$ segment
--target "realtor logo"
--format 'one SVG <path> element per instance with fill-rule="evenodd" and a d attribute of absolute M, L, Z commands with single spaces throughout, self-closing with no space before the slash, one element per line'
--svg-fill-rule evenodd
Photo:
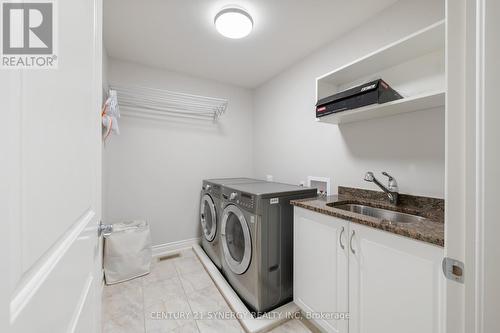
<path fill-rule="evenodd" d="M 57 64 L 57 57 L 54 52 L 55 48 L 54 41 L 55 32 L 54 19 L 54 1 L 48 0 L 41 2 L 17 2 L 2 0 L 2 55 L 1 64 L 3 68 L 55 68 Z"/>

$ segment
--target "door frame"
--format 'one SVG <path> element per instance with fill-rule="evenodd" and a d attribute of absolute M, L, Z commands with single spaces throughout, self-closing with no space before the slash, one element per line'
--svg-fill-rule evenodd
<path fill-rule="evenodd" d="M 466 138 L 467 110 L 466 103 L 470 96 L 466 95 L 467 73 L 465 69 L 468 62 L 467 56 L 470 52 L 466 44 L 467 28 L 470 24 L 466 19 L 466 9 L 468 0 L 446 0 L 446 71 L 445 136 L 445 238 L 445 257 L 450 257 L 465 262 L 466 254 L 465 242 L 466 216 L 471 207 L 466 204 L 466 195 L 471 175 L 467 173 L 467 152 L 466 145 L 470 138 Z M 465 285 L 451 280 L 446 280 L 446 294 L 445 298 L 446 306 L 446 316 L 445 331 L 451 333 L 464 332 L 464 321 L 456 318 L 464 318 L 465 292 Z M 469 267 L 465 267 L 467 272 Z"/>
<path fill-rule="evenodd" d="M 474 292 L 470 292 L 470 298 L 466 300 L 475 303 L 470 307 L 474 314 L 474 319 L 470 324 L 471 332 L 482 333 L 500 331 L 500 320 L 497 314 L 500 303 L 500 289 L 497 285 L 500 278 L 500 265 L 497 258 L 500 254 L 500 249 L 495 238 L 500 232 L 500 227 L 498 223 L 498 193 L 500 186 L 500 176 L 497 172 L 500 168 L 500 152 L 498 148 L 500 137 L 497 126 L 500 122 L 500 113 L 498 107 L 500 103 L 500 97 L 497 90 L 500 71 L 500 46 L 498 42 L 500 27 L 499 18 L 500 14 L 500 3 L 496 0 L 475 0 L 475 21 L 476 37 L 475 70 L 476 74 L 475 107 L 476 124 L 475 128 L 476 150 L 475 158 L 476 166 L 476 206 L 474 243 L 471 244 L 471 252 L 474 251 Z"/>
<path fill-rule="evenodd" d="M 446 235 L 445 245 L 446 255 L 465 262 L 465 283 L 461 284 L 448 280 L 446 309 L 447 313 L 446 332 L 486 333 L 500 330 L 500 320 L 495 312 L 500 306 L 499 289 L 494 282 L 500 280 L 500 265 L 496 259 L 500 254 L 500 247 L 496 245 L 495 235 L 500 233 L 496 210 L 500 177 L 497 172 L 500 168 L 500 154 L 498 147 L 500 136 L 496 127 L 500 120 L 500 113 L 497 107 L 500 103 L 500 98 L 496 90 L 497 80 L 500 75 L 500 48 L 498 42 L 500 3 L 496 0 L 446 0 L 447 29 L 447 90 L 446 113 Z"/>

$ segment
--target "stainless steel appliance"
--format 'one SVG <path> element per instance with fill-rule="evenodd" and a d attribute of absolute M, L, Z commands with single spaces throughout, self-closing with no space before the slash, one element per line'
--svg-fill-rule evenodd
<path fill-rule="evenodd" d="M 271 310 L 293 299 L 293 271 L 292 267 L 293 259 L 293 208 L 290 204 L 290 200 L 317 196 L 317 189 L 271 182 L 261 182 L 248 184 L 230 185 L 222 186 L 222 203 L 224 207 L 221 220 L 221 229 L 222 269 L 224 276 L 247 306 L 257 314 Z"/>
<path fill-rule="evenodd" d="M 220 179 L 213 179 L 203 180 L 202 188 L 200 198 L 201 198 L 200 207 L 200 220 L 202 232 L 202 236 L 201 241 L 202 247 L 208 256 L 217 267 L 221 270 L 221 261 L 219 241 L 220 221 L 220 213 L 222 212 L 221 201 L 221 196 L 222 186 L 226 184 L 238 184 L 243 183 L 262 182 L 260 180 L 249 178 L 222 178 Z"/>

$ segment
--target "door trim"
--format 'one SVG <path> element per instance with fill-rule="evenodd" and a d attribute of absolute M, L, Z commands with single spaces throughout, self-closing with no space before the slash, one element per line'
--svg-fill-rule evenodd
<path fill-rule="evenodd" d="M 487 284 L 488 281 L 497 281 L 500 274 L 498 262 L 491 259 L 499 252 L 496 240 L 491 239 L 492 235 L 498 234 L 498 225 L 496 221 L 497 192 L 500 182 L 497 172 L 500 161 L 497 145 L 498 141 L 497 126 L 499 119 L 497 108 L 499 98 L 494 87 L 499 74 L 497 58 L 500 53 L 496 40 L 498 28 L 498 0 L 447 0 L 447 51 L 450 56 L 446 58 L 450 66 L 447 70 L 448 89 L 447 94 L 447 125 L 453 136 L 447 135 L 447 154 L 453 153 L 453 159 L 449 161 L 446 171 L 449 185 L 447 200 L 446 245 L 447 256 L 465 261 L 465 284 L 461 285 L 451 281 L 447 282 L 447 298 L 446 307 L 447 315 L 446 332 L 464 332 L 479 333 L 497 331 L 499 323 L 496 314 L 490 310 L 498 308 L 499 301 L 494 296 L 493 284 Z"/>
<path fill-rule="evenodd" d="M 470 95 L 466 88 L 468 75 L 470 51 L 466 36 L 468 32 L 467 11 L 467 0 L 446 0 L 446 80 L 445 133 L 445 199 L 446 203 L 445 212 L 445 250 L 444 256 L 466 262 L 466 249 L 467 225 L 466 218 L 471 208 L 466 201 L 469 172 L 467 166 L 467 109 L 467 105 Z M 466 284 L 462 284 L 446 279 L 445 286 L 445 332 L 463 333 L 467 315 L 465 311 L 465 298 Z M 466 263 L 465 274 L 467 274 L 468 264 Z"/>
<path fill-rule="evenodd" d="M 10 305 L 10 323 L 14 323 L 21 312 L 34 296 L 53 271 L 56 266 L 65 255 L 86 227 L 90 225 L 97 214 L 93 210 L 89 208 L 55 243 L 30 269 L 25 275 L 14 292 Z"/>
<path fill-rule="evenodd" d="M 498 290 L 496 283 L 500 276 L 500 266 L 496 259 L 500 252 L 494 235 L 498 235 L 499 229 L 497 221 L 498 189 L 500 182 L 498 171 L 500 164 L 500 155 L 498 151 L 498 141 L 500 137 L 497 128 L 500 117 L 498 113 L 498 104 L 500 99 L 496 90 L 498 76 L 500 72 L 498 61 L 500 50 L 498 44 L 499 12 L 500 6 L 497 0 L 475 0 L 476 57 L 475 62 L 476 81 L 475 100 L 476 131 L 475 135 L 476 145 L 476 151 L 475 160 L 476 164 L 475 239 L 472 249 L 474 262 L 474 285 L 470 287 L 473 291 L 467 294 L 467 302 L 473 303 L 473 313 L 467 316 L 474 316 L 473 326 L 467 327 L 477 333 L 494 332 L 500 330 L 500 323 L 495 310 L 499 307 Z"/>

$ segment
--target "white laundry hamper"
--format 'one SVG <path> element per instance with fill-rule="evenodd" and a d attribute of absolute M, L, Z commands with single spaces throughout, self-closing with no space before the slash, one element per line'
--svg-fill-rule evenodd
<path fill-rule="evenodd" d="M 126 281 L 141 276 L 148 274 L 150 271 L 152 257 L 151 236 L 149 226 L 146 221 L 130 221 L 113 224 L 112 228 L 112 232 L 104 236 L 104 256 L 103 260 L 105 279 L 107 285 Z"/>

